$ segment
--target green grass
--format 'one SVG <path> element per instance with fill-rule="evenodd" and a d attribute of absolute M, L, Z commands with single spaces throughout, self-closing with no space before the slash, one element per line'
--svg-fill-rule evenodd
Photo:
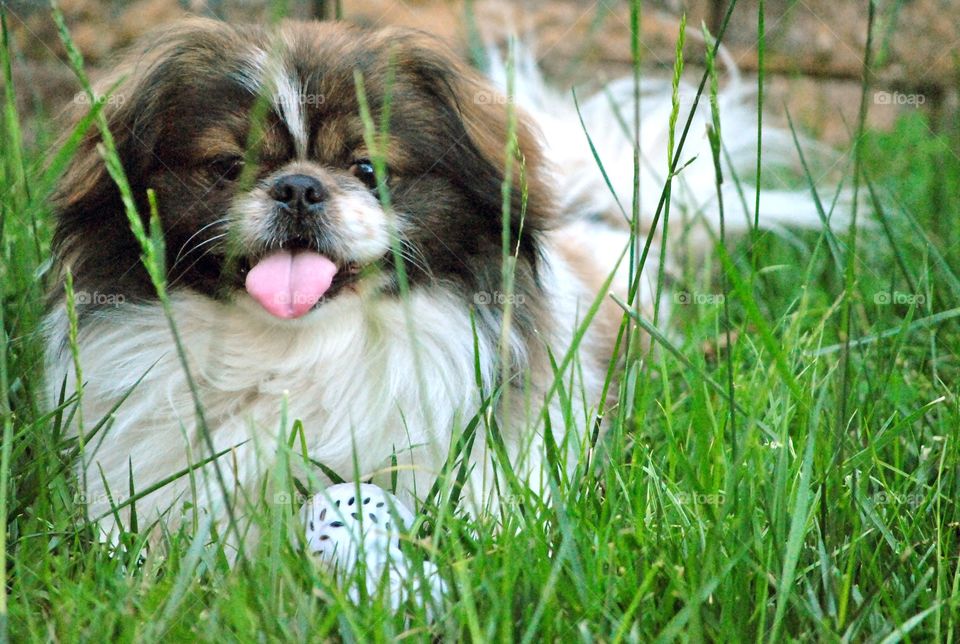
<path fill-rule="evenodd" d="M 264 506 L 264 537 L 242 566 L 229 566 L 218 536 L 187 529 L 169 536 L 166 552 L 150 551 L 140 567 L 132 561 L 142 540 L 126 534 L 128 556 L 112 556 L 87 526 L 61 432 L 70 409 L 48 415 L 41 401 L 41 322 L 51 224 L 45 201 L 71 150 L 52 157 L 25 146 L 8 71 L 11 53 L 5 37 L 0 58 L 6 78 L 0 134 L 0 344 L 0 411 L 4 423 L 0 481 L 0 546 L 6 562 L 0 602 L 0 633 L 14 640 L 212 640 L 459 638 L 533 641 L 764 640 L 951 641 L 959 631 L 960 450 L 960 409 L 956 389 L 960 367 L 960 227 L 960 160 L 956 155 L 958 131 L 935 133 L 920 112 L 903 117 L 890 133 L 863 132 L 859 203 L 876 206 L 878 224 L 858 231 L 855 245 L 847 231 L 837 231 L 840 266 L 823 234 L 804 233 L 796 244 L 767 235 L 741 241 L 688 287 L 699 294 L 726 294 L 725 307 L 707 304 L 678 307 L 678 332 L 660 338 L 664 347 L 652 360 L 633 359 L 625 366 L 620 406 L 608 411 L 611 429 L 592 465 L 557 479 L 553 504 L 545 506 L 519 492 L 502 512 L 503 527 L 461 516 L 444 503 L 425 508 L 425 547 L 452 587 L 449 606 L 432 626 L 414 605 L 396 614 L 377 599 L 359 609 L 286 542 L 294 522 L 287 507 Z M 730 332 L 737 341 L 716 359 L 703 346 L 723 345 Z M 146 246 L 158 241 L 143 231 Z"/>

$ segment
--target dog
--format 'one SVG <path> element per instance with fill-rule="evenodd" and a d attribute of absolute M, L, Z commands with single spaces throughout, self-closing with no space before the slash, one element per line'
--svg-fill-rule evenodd
<path fill-rule="evenodd" d="M 679 252 L 709 253 L 719 223 L 714 169 L 704 128 L 711 118 L 705 100 L 695 114 L 684 158 L 697 159 L 674 178 L 672 227 L 665 237 L 652 221 L 666 174 L 667 131 L 672 107 L 670 81 L 644 80 L 640 88 L 639 218 L 631 235 L 634 176 L 632 117 L 636 106 L 633 80 L 614 82 L 579 105 L 546 86 L 528 55 L 512 70 L 496 60 L 485 78 L 430 35 L 398 28 L 370 29 L 337 22 L 286 22 L 270 28 L 191 19 L 150 34 L 98 88 L 107 97 L 101 110 L 133 199 L 129 205 L 103 160 L 104 132 L 94 127 L 84 136 L 55 196 L 55 278 L 47 322 L 47 376 L 51 402 L 77 401 L 70 430 L 84 441 L 77 469 L 89 511 L 108 534 L 126 528 L 134 505 L 140 520 L 176 528 L 194 511 L 219 524 L 246 515 L 290 439 L 307 457 L 298 466 L 315 490 L 331 482 L 329 474 L 392 488 L 408 504 L 429 491 L 469 427 L 461 502 L 471 513 L 488 513 L 508 486 L 504 469 L 536 494 L 549 495 L 548 445 L 566 468 L 573 468 L 591 446 L 601 404 L 616 404 L 606 373 L 619 356 L 624 311 L 610 294 L 627 301 L 635 275 L 626 259 L 631 245 L 655 236 L 634 300 L 639 311 L 652 312 L 661 249 L 668 274 Z M 726 173 L 752 174 L 757 146 L 755 109 L 736 78 L 716 97 L 726 138 Z M 816 206 L 802 193 L 764 189 L 762 226 L 820 226 Z M 146 229 L 153 209 L 151 190 L 164 241 L 166 306 L 142 260 L 143 246 L 130 230 L 131 205 Z M 723 185 L 730 234 L 748 231 L 752 215 L 731 181 Z M 764 160 L 771 164 L 793 155 L 791 137 L 771 128 L 764 136 Z M 692 106 L 693 89 L 680 84 L 682 103 Z M 66 303 L 67 276 L 72 280 L 73 306 Z M 511 75 L 516 75 L 514 95 L 504 93 Z"/>

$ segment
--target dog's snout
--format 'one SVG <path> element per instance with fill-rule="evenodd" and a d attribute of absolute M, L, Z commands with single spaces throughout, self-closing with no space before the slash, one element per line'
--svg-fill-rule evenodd
<path fill-rule="evenodd" d="M 270 197 L 289 208 L 294 212 L 307 213 L 325 201 L 329 195 L 328 191 L 319 180 L 304 174 L 292 174 L 282 176 L 275 181 L 269 191 Z"/>

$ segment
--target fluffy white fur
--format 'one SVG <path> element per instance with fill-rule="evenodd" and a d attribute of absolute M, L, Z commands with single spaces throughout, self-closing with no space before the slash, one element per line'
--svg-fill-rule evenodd
<path fill-rule="evenodd" d="M 475 381 L 474 335 L 468 310 L 455 295 L 439 287 L 414 292 L 406 303 L 343 294 L 297 322 L 270 318 L 245 293 L 229 305 L 183 291 L 173 297 L 174 314 L 200 394 L 216 450 L 234 449 L 218 461 L 232 491 L 242 490 L 255 499 L 289 427 L 280 427 L 285 404 L 287 420 L 302 419 L 310 456 L 344 476 L 386 482 L 393 453 L 400 467 L 399 493 L 407 498 L 426 493 L 457 434 L 479 409 L 482 389 L 489 393 L 499 349 L 479 336 L 480 384 Z M 78 340 L 84 377 L 83 416 L 89 429 L 143 376 L 143 380 L 87 449 L 80 468 L 93 518 L 107 514 L 110 506 L 105 481 L 115 503 L 127 498 L 130 474 L 140 490 L 209 456 L 197 427 L 192 396 L 160 305 L 123 304 L 85 325 Z M 629 213 L 633 189 L 632 137 L 619 126 L 612 104 L 624 115 L 633 115 L 633 89 L 630 81 L 617 81 L 582 104 L 582 116 L 616 191 L 611 195 L 597 169 L 571 99 L 548 90 L 532 64 L 522 64 L 517 84 L 520 104 L 534 115 L 557 174 L 556 185 L 564 222 L 547 241 L 545 283 L 553 321 L 540 334 L 558 360 L 568 352 L 573 330 L 593 301 L 597 284 L 569 262 L 564 246 L 575 245 L 593 259 L 600 274 L 609 274 L 630 239 L 617 200 Z M 713 168 L 703 128 L 710 114 L 703 100 L 683 156 L 698 159 L 682 173 L 674 197 L 674 216 L 681 212 L 701 251 L 716 220 Z M 670 94 L 668 81 L 644 82 L 641 101 L 641 212 L 644 225 L 650 223 L 663 182 Z M 534 488 L 543 490 L 540 406 L 553 374 L 538 374 L 527 397 L 498 412 L 509 453 Z M 574 463 L 598 402 L 605 370 L 589 354 L 602 340 L 594 329 L 564 379 L 574 381 L 574 415 L 565 423 L 555 396 L 550 409 L 553 429 Z M 196 472 L 197 499 L 186 476 L 137 502 L 141 525 L 164 514 L 167 525 L 179 523 L 184 503 L 196 503 L 218 520 L 224 519 L 223 499 L 209 466 Z M 725 140 L 736 170 L 751 175 L 756 145 L 756 114 L 736 84 L 719 95 Z M 820 225 L 815 208 L 805 194 L 771 191 L 762 193 L 763 225 Z M 67 320 L 62 306 L 49 316 L 48 382 L 55 393 L 65 377 L 68 391 L 75 390 L 74 366 L 65 343 Z M 490 456 L 481 435 L 474 449 L 474 465 L 465 499 L 471 508 L 480 509 L 492 500 Z M 783 162 L 793 146 L 787 134 L 769 129 L 764 133 L 765 159 Z M 752 214 L 744 210 L 730 180 L 725 194 L 729 221 L 741 231 Z M 625 267 L 620 267 L 614 290 L 625 290 Z M 681 93 L 688 108 L 693 91 L 685 85 Z M 493 77 L 503 83 L 503 66 L 494 66 Z M 103 526 L 109 530 L 115 521 L 108 515 Z M 482 294 L 474 294 L 485 316 Z M 649 299 L 651 276 L 642 296 Z M 508 338 L 518 352 L 524 345 Z"/>
<path fill-rule="evenodd" d="M 175 318 L 203 401 L 216 452 L 235 447 L 219 464 L 232 490 L 237 485 L 253 498 L 274 461 L 274 450 L 290 427 L 281 427 L 281 410 L 286 404 L 287 418 L 303 420 L 309 455 L 344 476 L 390 481 L 387 471 L 395 454 L 400 468 L 400 488 L 407 496 L 425 493 L 444 463 L 454 430 L 463 427 L 480 407 L 481 387 L 476 384 L 473 333 L 468 311 L 450 294 L 440 291 L 412 293 L 407 305 L 390 299 L 366 303 L 356 294 L 344 294 L 301 321 L 279 322 L 249 300 L 225 304 L 186 292 L 174 297 Z M 80 359 L 84 372 L 83 418 L 100 419 L 142 377 L 132 396 L 121 407 L 108 427 L 90 443 L 83 466 L 90 516 L 99 517 L 127 498 L 130 468 L 140 490 L 205 458 L 209 452 L 197 428 L 191 394 L 165 317 L 159 306 L 126 306 L 126 310 L 90 323 L 80 335 Z M 137 502 L 141 523 L 168 511 L 164 523 L 176 526 L 184 502 L 194 502 L 188 476 Z M 524 461 L 531 477 L 539 476 L 539 452 L 528 453 L 536 439 L 522 401 L 517 401 L 517 422 L 505 423 L 507 445 L 515 461 Z M 552 277 L 557 315 L 571 324 L 551 343 L 562 356 L 585 293 L 572 292 L 579 280 L 562 272 Z M 473 471 L 468 499 L 474 509 L 482 507 L 493 486 L 481 436 L 474 451 L 483 466 Z M 222 519 L 221 492 L 209 466 L 198 471 L 197 504 Z M 52 345 L 50 365 L 51 384 L 67 377 L 68 391 L 76 388 L 70 353 Z M 478 337 L 483 390 L 490 391 L 495 349 Z M 602 373 L 587 378 L 587 399 L 596 400 Z M 62 332 L 67 320 L 62 308 L 49 321 Z M 587 428 L 587 410 L 579 410 L 577 424 Z M 564 426 L 557 414 L 554 427 Z"/>
<path fill-rule="evenodd" d="M 515 88 L 517 104 L 533 114 L 543 133 L 548 157 L 556 166 L 562 211 L 573 221 L 594 213 L 606 216 L 610 221 L 621 222 L 632 213 L 634 183 L 633 130 L 635 107 L 635 86 L 633 78 L 618 79 L 587 98 L 579 94 L 579 114 L 572 95 L 559 93 L 545 82 L 530 51 L 521 50 L 517 57 Z M 751 183 L 755 175 L 758 141 L 755 88 L 744 84 L 730 58 L 723 55 L 730 77 L 717 96 L 723 139 L 724 200 L 726 229 L 734 235 L 749 232 L 754 220 L 754 191 Z M 670 234 L 675 252 L 679 237 L 685 237 L 695 251 L 707 250 L 711 238 L 708 233 L 720 229 L 712 154 L 706 132 L 711 119 L 708 93 L 701 96 L 681 156 L 681 170 L 674 180 Z M 650 228 L 667 175 L 667 155 L 673 86 L 670 78 L 642 77 L 639 94 L 640 222 L 644 233 Z M 823 224 L 813 199 L 806 191 L 765 189 L 761 192 L 760 227 L 781 232 L 785 227 L 820 228 Z M 779 170 L 798 168 L 799 158 L 792 133 L 772 125 L 767 118 L 762 137 L 762 158 L 766 180 Z M 697 88 L 682 80 L 678 87 L 680 110 L 675 136 L 679 142 L 683 126 L 694 104 Z M 834 158 L 834 154 L 819 143 L 799 134 L 798 138 L 808 158 Z M 509 71 L 503 61 L 493 54 L 489 76 L 506 92 Z M 615 192 L 608 190 L 580 122 L 580 117 Z M 845 222 L 843 192 L 831 220 L 834 225 Z M 744 184 L 746 204 L 736 188 L 735 176 Z M 823 194 L 828 211 L 834 193 Z"/>

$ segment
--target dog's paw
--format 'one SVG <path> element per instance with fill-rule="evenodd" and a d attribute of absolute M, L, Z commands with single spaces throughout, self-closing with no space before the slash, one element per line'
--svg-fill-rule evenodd
<path fill-rule="evenodd" d="M 368 484 L 345 483 L 331 486 L 314 496 L 301 508 L 301 518 L 305 527 L 306 551 L 320 564 L 334 570 L 341 583 L 347 584 L 348 596 L 357 604 L 361 597 L 357 567 L 363 565 L 367 593 L 376 593 L 380 588 L 389 593 L 390 605 L 396 610 L 411 596 L 416 601 L 427 601 L 427 615 L 433 616 L 431 604 L 438 605 L 447 588 L 434 563 L 424 560 L 421 569 L 400 549 L 400 540 L 414 525 L 414 515 L 397 497 L 377 486 Z M 381 587 L 381 581 L 386 574 L 387 580 Z"/>

